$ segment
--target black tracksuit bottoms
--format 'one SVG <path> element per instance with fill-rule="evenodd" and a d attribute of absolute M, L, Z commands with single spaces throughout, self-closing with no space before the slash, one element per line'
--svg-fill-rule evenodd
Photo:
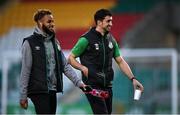
<path fill-rule="evenodd" d="M 107 88 L 103 89 L 100 89 L 101 90 L 108 91 L 109 95 L 109 97 L 105 99 L 103 98 L 97 97 L 90 94 L 86 94 L 86 96 L 91 106 L 91 108 L 94 114 L 111 114 L 112 112 L 112 99 L 113 95 L 112 88 Z M 92 87 L 95 89 L 96 89 L 96 88 Z M 100 88 L 97 88 L 98 89 Z"/>
<path fill-rule="evenodd" d="M 56 92 L 54 91 L 50 91 L 50 92 L 46 94 L 47 93 L 37 94 L 33 94 L 29 96 L 34 105 L 36 113 L 37 114 L 55 114 L 56 112 L 57 103 Z"/>

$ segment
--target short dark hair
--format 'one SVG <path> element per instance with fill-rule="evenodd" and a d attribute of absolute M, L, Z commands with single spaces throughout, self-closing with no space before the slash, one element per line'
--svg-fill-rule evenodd
<path fill-rule="evenodd" d="M 97 11 L 96 12 L 94 15 L 94 20 L 97 25 L 97 21 L 99 20 L 101 21 L 107 16 L 112 16 L 112 15 L 110 11 L 106 9 L 101 9 Z"/>
<path fill-rule="evenodd" d="M 35 12 L 34 17 L 34 21 L 37 22 L 41 19 L 46 15 L 51 15 L 53 13 L 48 9 L 39 9 Z"/>

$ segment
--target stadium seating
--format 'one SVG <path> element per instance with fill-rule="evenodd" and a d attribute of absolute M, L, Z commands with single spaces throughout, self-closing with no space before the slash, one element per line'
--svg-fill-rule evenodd
<path fill-rule="evenodd" d="M 88 2 L 90 1 L 86 0 L 82 2 L 81 0 L 75 1 L 67 0 L 69 1 L 60 1 L 54 0 L 50 2 L 48 1 L 43 1 L 43 2 L 40 0 L 36 1 L 30 0 L 22 0 L 22 1 L 12 5 L 0 15 L 0 21 L 4 23 L 2 23 L 2 27 L 0 30 L 0 36 L 7 34 L 10 30 L 10 28 L 23 28 L 33 28 L 34 24 L 32 16 L 35 11 L 40 8 L 46 8 L 51 10 L 52 11 L 54 15 L 58 38 L 61 38 L 62 42 L 62 43 L 66 43 L 68 44 L 63 44 L 63 49 L 68 49 L 72 48 L 72 40 L 75 44 L 75 41 L 79 38 L 76 38 L 82 34 L 83 34 L 84 30 L 89 28 L 92 24 L 93 20 L 93 14 L 97 9 L 102 8 L 109 8 L 113 6 L 115 4 L 114 1 L 107 1 L 105 2 L 101 0 L 92 2 L 94 1 Z M 67 35 L 67 33 L 70 33 L 68 37 L 69 38 L 65 38 Z M 71 42 L 66 42 L 68 40 Z M 65 42 L 62 40 L 66 40 Z"/>
<path fill-rule="evenodd" d="M 143 14 L 128 14 L 124 13 L 120 14 L 122 13 L 118 14 L 119 13 L 113 15 L 113 26 L 111 31 L 113 35 L 116 39 L 119 44 L 121 44 L 121 41 L 125 35 L 128 31 L 130 29 L 134 26 L 135 26 L 135 24 L 143 18 Z"/>

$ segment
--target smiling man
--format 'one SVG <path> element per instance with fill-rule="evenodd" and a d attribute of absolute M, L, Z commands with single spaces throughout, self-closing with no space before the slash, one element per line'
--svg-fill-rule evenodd
<path fill-rule="evenodd" d="M 29 97 L 33 103 L 37 114 L 55 114 L 56 112 L 56 108 L 57 104 L 56 95 L 57 92 L 62 92 L 63 90 L 63 84 L 62 73 L 64 73 L 76 86 L 81 87 L 79 88 L 85 87 L 84 83 L 79 79 L 74 71 L 70 65 L 68 64 L 66 59 L 60 47 L 55 35 L 55 28 L 54 19 L 52 14 L 50 10 L 44 9 L 40 9 L 35 13 L 34 17 L 34 21 L 35 21 L 37 25 L 34 31 L 33 35 L 30 36 L 26 38 L 24 38 L 22 49 L 22 66 L 20 80 L 20 104 L 22 108 L 27 109 L 28 106 L 28 102 L 27 97 Z"/>
<path fill-rule="evenodd" d="M 120 53 L 120 50 L 117 43 L 113 37 L 110 33 L 110 32 L 112 25 L 112 19 L 113 21 L 112 14 L 106 9 L 100 9 L 95 13 L 94 18 L 94 19 L 96 26 L 92 28 L 87 32 L 83 35 L 80 38 L 72 50 L 68 60 L 71 65 L 82 72 L 82 78 L 85 84 L 90 85 L 91 85 L 92 88 L 105 91 L 108 92 L 109 97 L 107 98 L 102 98 L 98 97 L 88 94 L 86 94 L 88 100 L 90 104 L 94 114 L 111 114 L 112 110 L 112 99 L 113 95 L 112 88 L 112 84 L 114 73 L 112 67 L 112 59 L 114 58 L 119 67 L 127 76 L 132 82 L 134 88 L 140 88 L 141 91 L 143 91 L 143 87 L 141 83 L 137 81 L 131 70 L 129 66 L 123 58 Z M 77 57 L 80 57 L 81 64 L 76 59 Z"/>

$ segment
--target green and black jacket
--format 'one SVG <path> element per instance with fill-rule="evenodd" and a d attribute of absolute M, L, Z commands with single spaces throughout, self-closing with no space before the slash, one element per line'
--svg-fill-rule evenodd
<path fill-rule="evenodd" d="M 72 52 L 74 55 L 80 57 L 81 64 L 87 67 L 88 69 L 88 77 L 83 76 L 82 78 L 83 80 L 86 84 L 98 87 L 112 87 L 112 83 L 114 74 L 112 67 L 112 59 L 118 56 L 120 56 L 119 49 L 117 43 L 113 37 L 110 33 L 107 33 L 103 36 L 93 28 L 91 28 L 88 32 L 83 35 L 73 49 Z"/>

